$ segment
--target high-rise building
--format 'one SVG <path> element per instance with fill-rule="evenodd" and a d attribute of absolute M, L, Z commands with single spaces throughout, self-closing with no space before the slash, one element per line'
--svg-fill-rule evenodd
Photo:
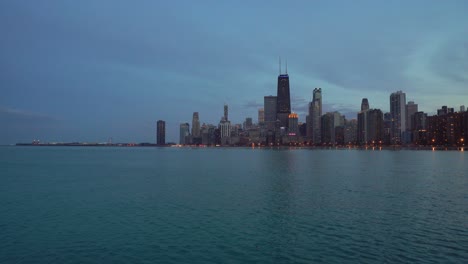
<path fill-rule="evenodd" d="M 362 100 L 361 107 L 361 111 L 369 110 L 369 103 L 367 98 L 363 98 Z"/>
<path fill-rule="evenodd" d="M 288 119 L 289 135 L 299 135 L 298 119 L 298 115 L 295 113 L 291 113 L 290 115 L 289 113 Z"/>
<path fill-rule="evenodd" d="M 416 104 L 412 101 L 409 101 L 406 106 L 406 130 L 408 131 L 412 131 L 413 129 L 413 116 L 417 111 L 418 113 L 418 104 Z"/>
<path fill-rule="evenodd" d="M 190 134 L 189 123 L 182 123 L 181 122 L 180 127 L 179 144 L 183 145 L 188 144 L 190 144 Z"/>
<path fill-rule="evenodd" d="M 397 92 L 390 94 L 390 111 L 392 119 L 391 138 L 391 144 L 402 144 L 402 134 L 406 129 L 406 94 L 401 91 L 397 91 Z"/>
<path fill-rule="evenodd" d="M 199 114 L 198 112 L 194 112 L 193 114 L 192 123 L 192 137 L 196 138 L 199 137 L 200 137 L 200 127 Z"/>
<path fill-rule="evenodd" d="M 366 145 L 368 142 L 368 116 L 368 110 L 363 110 L 358 113 L 357 126 L 357 143 L 360 145 Z"/>
<path fill-rule="evenodd" d="M 357 118 L 357 143 L 361 145 L 363 145 L 367 144 L 369 140 L 368 137 L 369 130 L 368 125 L 369 125 L 368 118 L 369 107 L 369 103 L 367 98 L 363 98 L 361 104 L 361 111 L 358 113 Z"/>
<path fill-rule="evenodd" d="M 157 123 L 157 145 L 165 145 L 165 121 L 161 120 L 158 120 Z"/>
<path fill-rule="evenodd" d="M 220 136 L 223 143 L 224 144 L 225 144 L 229 141 L 227 141 L 225 139 L 230 137 L 231 135 L 231 125 L 230 121 L 221 121 L 219 125 L 220 132 Z"/>
<path fill-rule="evenodd" d="M 247 117 L 244 124 L 244 129 L 247 130 L 252 128 L 253 124 L 252 118 L 251 117 Z"/>
<path fill-rule="evenodd" d="M 460 112 L 465 112 L 466 110 L 464 105 L 461 105 L 460 108 Z"/>
<path fill-rule="evenodd" d="M 264 108 L 260 108 L 259 110 L 258 108 L 258 121 L 259 125 L 262 124 L 264 124 L 265 120 L 264 112 Z"/>
<path fill-rule="evenodd" d="M 224 119 L 227 121 L 229 121 L 228 116 L 228 106 L 226 103 L 224 106 Z"/>
<path fill-rule="evenodd" d="M 278 77 L 277 92 L 277 114 L 276 118 L 280 121 L 280 127 L 288 127 L 288 117 L 291 112 L 290 94 L 289 77 L 287 71 L 287 64 L 286 67 L 286 73 L 284 74 L 281 73 L 281 63 L 280 66 L 280 73 Z"/>
<path fill-rule="evenodd" d="M 344 134 L 344 143 L 347 144 L 355 144 L 357 139 L 357 120 L 355 119 L 354 119 L 347 121 L 348 120 L 345 121 Z"/>
<path fill-rule="evenodd" d="M 321 88 L 315 88 L 313 91 L 313 98 L 309 105 L 309 113 L 307 123 L 308 121 L 308 129 L 309 133 L 308 136 L 313 144 L 321 144 L 321 127 L 322 121 L 321 123 L 322 111 L 322 97 Z"/>
<path fill-rule="evenodd" d="M 264 117 L 265 125 L 268 130 L 273 131 L 275 130 L 275 126 L 277 109 L 277 96 L 273 96 L 269 95 L 271 96 L 265 96 L 264 99 Z"/>
<path fill-rule="evenodd" d="M 339 112 L 335 111 L 336 112 L 328 112 L 321 117 L 321 144 L 330 144 L 334 145 L 338 143 L 336 135 L 337 135 L 337 127 L 339 132 L 340 143 L 343 143 L 344 139 L 344 130 L 343 128 L 345 124 L 345 118 Z"/>
<path fill-rule="evenodd" d="M 369 144 L 379 144 L 383 143 L 384 127 L 383 114 L 381 110 L 379 109 L 370 109 L 369 111 L 368 109 L 367 124 L 368 122 L 367 127 L 368 130 L 367 135 L 367 139 Z"/>

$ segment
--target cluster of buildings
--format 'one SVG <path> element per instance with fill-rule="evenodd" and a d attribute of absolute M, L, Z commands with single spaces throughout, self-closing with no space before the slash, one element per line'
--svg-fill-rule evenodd
<path fill-rule="evenodd" d="M 224 113 L 218 125 L 200 123 L 199 113 L 194 111 L 191 126 L 188 122 L 180 124 L 179 145 L 232 146 L 249 146 L 254 145 L 267 146 L 290 145 L 313 146 L 365 146 L 388 145 L 447 146 L 463 147 L 468 134 L 468 113 L 463 105 L 457 113 L 453 108 L 443 106 L 437 111 L 437 115 L 430 116 L 426 113 L 418 110 L 418 105 L 412 101 L 406 102 L 406 93 L 399 91 L 390 94 L 390 112 L 384 112 L 380 109 L 372 109 L 367 98 L 362 98 L 361 109 L 357 114 L 357 119 L 347 119 L 338 111 L 322 113 L 322 88 L 314 88 L 312 100 L 308 105 L 308 114 L 305 119 L 305 123 L 299 122 L 298 114 L 291 112 L 289 77 L 286 65 L 286 73 L 281 73 L 281 63 L 277 86 L 277 95 L 264 96 L 264 107 L 258 110 L 258 120 L 255 124 L 250 116 L 241 124 L 232 124 L 228 115 L 228 105 L 224 105 Z M 165 122 L 160 119 L 157 123 L 157 145 L 165 145 Z"/>

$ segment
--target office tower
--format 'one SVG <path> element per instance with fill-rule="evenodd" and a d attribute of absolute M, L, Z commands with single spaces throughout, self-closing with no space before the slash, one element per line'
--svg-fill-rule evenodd
<path fill-rule="evenodd" d="M 392 119 L 391 135 L 391 144 L 402 144 L 402 134 L 406 129 L 406 94 L 401 91 L 394 92 L 390 96 L 390 111 Z"/>
<path fill-rule="evenodd" d="M 446 106 L 442 106 L 442 108 L 437 110 L 437 115 L 439 116 L 446 115 L 448 112 L 448 107 Z"/>
<path fill-rule="evenodd" d="M 299 131 L 299 135 L 302 137 L 306 137 L 307 135 L 307 124 L 305 123 L 298 123 Z"/>
<path fill-rule="evenodd" d="M 418 113 L 418 104 L 416 104 L 412 101 L 409 101 L 406 106 L 406 130 L 408 131 L 412 131 L 413 129 L 413 116 L 417 111 Z"/>
<path fill-rule="evenodd" d="M 277 109 L 277 96 L 273 96 L 269 95 L 271 96 L 265 96 L 264 99 L 264 117 L 265 125 L 268 130 L 273 131 L 275 130 L 276 115 Z"/>
<path fill-rule="evenodd" d="M 308 136 L 312 143 L 313 144 L 321 144 L 321 127 L 322 121 L 321 123 L 322 111 L 322 97 L 321 88 L 315 88 L 313 91 L 313 97 L 312 102 L 309 103 L 309 107 L 308 128 L 309 133 Z"/>
<path fill-rule="evenodd" d="M 361 145 L 363 145 L 367 144 L 369 140 L 368 137 L 368 131 L 369 133 L 368 124 L 369 124 L 368 119 L 369 103 L 367 98 L 363 98 L 361 104 L 361 110 L 362 111 L 358 112 L 357 119 L 357 143 Z"/>
<path fill-rule="evenodd" d="M 192 123 L 192 137 L 196 138 L 199 137 L 200 137 L 200 127 L 199 114 L 198 112 L 194 112 L 193 114 Z"/>
<path fill-rule="evenodd" d="M 366 134 L 367 134 L 367 139 L 369 144 L 380 144 L 383 142 L 384 128 L 383 112 L 379 109 L 371 109 L 367 111 L 367 128 L 368 130 Z"/>
<path fill-rule="evenodd" d="M 363 98 L 362 100 L 361 107 L 361 111 L 369 110 L 369 103 L 367 98 Z"/>
<path fill-rule="evenodd" d="M 463 105 L 461 106 L 460 107 L 460 112 L 465 112 L 466 110 L 465 111 L 465 106 Z"/>
<path fill-rule="evenodd" d="M 294 135 L 294 136 L 299 134 L 298 119 L 298 115 L 295 113 L 290 113 L 288 117 L 288 125 L 289 131 L 288 129 L 289 135 Z"/>
<path fill-rule="evenodd" d="M 224 145 L 228 145 L 230 144 L 231 130 L 231 125 L 230 121 L 221 121 L 219 125 L 220 135 L 221 144 Z"/>
<path fill-rule="evenodd" d="M 265 120 L 264 112 L 264 108 L 260 108 L 258 111 L 258 121 L 259 125 L 262 124 L 264 124 Z"/>
<path fill-rule="evenodd" d="M 161 120 L 158 120 L 157 123 L 157 145 L 165 145 L 165 121 Z"/>
<path fill-rule="evenodd" d="M 280 121 L 280 127 L 288 127 L 288 117 L 291 112 L 290 95 L 289 77 L 287 71 L 287 64 L 286 67 L 286 73 L 284 74 L 281 73 L 281 62 L 280 64 L 280 73 L 278 77 L 277 92 L 277 114 L 276 118 Z"/>
<path fill-rule="evenodd" d="M 347 144 L 355 144 L 357 140 L 357 120 L 355 119 L 351 119 L 353 120 L 347 120 L 345 121 L 344 134 L 344 143 Z"/>
<path fill-rule="evenodd" d="M 324 114 L 321 118 L 321 143 L 324 144 L 333 144 L 334 142 L 334 114 L 329 112 Z"/>
<path fill-rule="evenodd" d="M 228 106 L 226 103 L 224 106 L 224 118 L 227 122 L 229 120 L 228 117 Z"/>
<path fill-rule="evenodd" d="M 179 144 L 183 145 L 188 144 L 190 144 L 190 136 L 189 123 L 181 123 L 180 126 L 179 143 Z"/>
<path fill-rule="evenodd" d="M 321 117 L 321 143 L 324 144 L 330 144 L 334 145 L 337 143 L 336 138 L 336 128 L 345 126 L 344 125 L 345 118 L 338 112 L 334 111 L 336 112 L 328 112 Z M 339 136 L 344 138 L 344 135 Z"/>
<path fill-rule="evenodd" d="M 251 129 L 253 125 L 253 122 L 251 117 L 247 117 L 245 121 L 244 128 L 246 130 Z"/>
<path fill-rule="evenodd" d="M 421 111 L 420 112 L 416 112 L 412 117 L 412 133 L 413 143 L 421 145 L 422 144 L 426 144 L 427 142 L 426 122 L 427 118 L 427 114 Z"/>
<path fill-rule="evenodd" d="M 359 112 L 357 118 L 357 143 L 360 145 L 366 145 L 368 142 L 368 110 L 364 110 Z"/>

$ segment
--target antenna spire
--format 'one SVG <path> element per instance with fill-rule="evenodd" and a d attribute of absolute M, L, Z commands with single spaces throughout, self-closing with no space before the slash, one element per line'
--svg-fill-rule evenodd
<path fill-rule="evenodd" d="M 279 57 L 279 75 L 281 75 L 281 57 Z"/>
<path fill-rule="evenodd" d="M 286 60 L 286 70 L 285 68 L 286 72 L 284 73 L 288 74 L 287 68 L 288 70 L 287 65 L 287 58 Z"/>

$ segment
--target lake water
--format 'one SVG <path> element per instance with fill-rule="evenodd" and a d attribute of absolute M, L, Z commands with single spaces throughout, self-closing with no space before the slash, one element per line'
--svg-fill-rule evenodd
<path fill-rule="evenodd" d="M 401 151 L 211 148 L 203 149 L 165 148 L 19 147 L 0 147 L 0 263 L 416 263 L 468 263 L 468 152 L 446 151 Z"/>

